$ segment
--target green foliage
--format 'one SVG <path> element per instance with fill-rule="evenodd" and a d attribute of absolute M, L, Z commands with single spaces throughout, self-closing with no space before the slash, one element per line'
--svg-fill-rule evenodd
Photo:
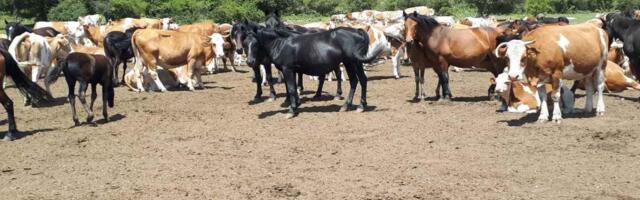
<path fill-rule="evenodd" d="M 49 20 L 58 21 L 73 21 L 77 20 L 78 16 L 83 16 L 89 13 L 86 6 L 82 0 L 62 0 L 58 5 L 49 10 L 48 17 Z"/>
<path fill-rule="evenodd" d="M 526 13 L 532 15 L 536 15 L 542 13 L 549 13 L 553 12 L 553 8 L 551 4 L 550 0 L 526 0 L 524 8 Z"/>
<path fill-rule="evenodd" d="M 214 18 L 216 22 L 230 22 L 234 20 L 237 20 L 245 18 L 256 21 L 260 19 L 264 16 L 262 11 L 259 10 L 257 6 L 249 1 L 240 2 L 235 0 L 222 0 L 222 2 L 215 8 L 214 13 L 215 17 Z"/>
<path fill-rule="evenodd" d="M 614 8 L 619 10 L 624 11 L 628 9 L 635 9 L 640 8 L 640 0 L 614 0 Z"/>
<path fill-rule="evenodd" d="M 115 19 L 129 17 L 139 17 L 144 16 L 146 10 L 148 5 L 149 5 L 147 1 L 137 0 L 108 0 L 110 4 L 110 8 L 107 13 L 103 14 L 108 18 Z"/>

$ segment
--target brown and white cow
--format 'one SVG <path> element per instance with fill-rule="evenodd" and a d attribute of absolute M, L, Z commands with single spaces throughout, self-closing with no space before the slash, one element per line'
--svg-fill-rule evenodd
<path fill-rule="evenodd" d="M 132 37 L 132 45 L 137 62 L 136 61 L 135 72 L 138 91 L 145 91 L 141 76 L 143 65 L 146 66 L 151 77 L 162 93 L 167 90 L 159 79 L 156 70 L 158 66 L 168 69 L 183 67 L 188 75 L 186 78 L 179 78 L 180 83 L 186 84 L 190 90 L 194 90 L 193 77 L 195 75 L 199 86 L 203 86 L 201 79 L 201 74 L 202 66 L 208 61 L 223 54 L 222 46 L 217 44 L 222 44 L 222 36 L 216 33 L 208 37 L 195 33 L 181 32 L 150 29 L 143 29 L 135 32 Z"/>
<path fill-rule="evenodd" d="M 537 87 L 541 101 L 541 109 L 538 121 L 543 122 L 550 120 L 546 102 L 547 100 L 546 94 L 550 93 L 554 104 L 552 120 L 559 123 L 562 118 L 562 114 L 560 109 L 561 79 L 578 80 L 584 80 L 587 91 L 587 102 L 585 106 L 585 112 L 593 112 L 593 102 L 594 88 L 597 88 L 598 99 L 596 109 L 598 115 L 604 114 L 605 110 L 603 95 L 605 83 L 603 70 L 607 60 L 608 48 L 606 32 L 592 24 L 585 24 L 562 26 L 543 26 L 524 35 L 522 40 L 513 40 L 499 45 L 496 49 L 496 56 L 501 57 L 507 57 L 509 61 L 508 70 L 508 75 L 511 80 L 518 80 L 523 74 L 530 84 Z M 547 93 L 547 85 L 550 85 L 550 89 Z"/>
<path fill-rule="evenodd" d="M 209 36 L 219 31 L 218 24 L 211 22 L 200 22 L 202 23 L 197 23 L 185 25 L 181 25 L 177 30 L 177 31 L 182 32 L 199 33 L 206 36 Z"/>

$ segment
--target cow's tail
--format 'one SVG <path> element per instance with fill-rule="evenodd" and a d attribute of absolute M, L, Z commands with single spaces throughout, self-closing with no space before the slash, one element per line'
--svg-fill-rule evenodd
<path fill-rule="evenodd" d="M 8 76 L 11 77 L 15 84 L 15 85 L 23 95 L 27 97 L 31 97 L 33 103 L 37 104 L 48 103 L 53 101 L 53 97 L 44 89 L 35 83 L 30 80 L 20 69 L 17 62 L 11 57 L 8 52 L 4 50 L 0 50 L 0 52 L 5 58 L 5 71 Z"/>
<path fill-rule="evenodd" d="M 364 63 L 369 63 L 376 59 L 380 53 L 384 50 L 385 46 L 383 45 L 374 45 L 374 48 L 369 51 L 369 40 L 368 35 L 364 30 L 358 29 L 357 28 L 358 33 L 363 39 L 359 41 L 356 41 L 357 43 L 358 48 L 354 55 L 357 60 L 358 61 Z"/>
<path fill-rule="evenodd" d="M 131 34 L 131 50 L 133 51 L 134 57 L 134 68 L 133 70 L 135 74 L 135 77 L 138 77 L 142 71 L 143 69 L 143 63 L 144 59 L 141 59 L 140 56 L 139 48 L 136 44 L 136 34 L 139 32 L 133 32 L 135 33 Z M 143 78 L 142 78 L 138 80 L 135 80 L 139 82 L 138 84 L 139 86 L 141 82 Z M 137 88 L 137 89 L 133 91 L 138 91 L 142 88 Z M 116 70 L 118 69 L 113 69 Z M 125 73 L 127 72 L 122 72 Z"/>
<path fill-rule="evenodd" d="M 51 85 L 55 83 L 58 79 L 65 66 L 66 68 L 67 63 L 66 56 L 68 55 L 60 55 L 57 57 L 57 61 L 56 65 L 52 66 L 47 73 L 48 73 L 45 79 L 45 85 Z"/>

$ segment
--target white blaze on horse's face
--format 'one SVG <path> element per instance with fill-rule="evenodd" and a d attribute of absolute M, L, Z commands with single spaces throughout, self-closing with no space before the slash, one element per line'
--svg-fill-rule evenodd
<path fill-rule="evenodd" d="M 221 34 L 217 33 L 215 33 L 210 36 L 211 42 L 213 45 L 215 55 L 216 53 L 216 58 L 218 58 L 224 55 L 224 50 L 223 48 L 224 44 L 224 40 Z"/>
<path fill-rule="evenodd" d="M 519 78 L 519 77 L 524 71 L 525 66 L 523 61 L 527 55 L 526 56 L 527 50 L 527 45 L 532 44 L 534 41 L 513 40 L 506 43 L 507 48 L 506 55 L 509 60 L 508 71 L 508 75 L 511 80 L 515 80 Z"/>

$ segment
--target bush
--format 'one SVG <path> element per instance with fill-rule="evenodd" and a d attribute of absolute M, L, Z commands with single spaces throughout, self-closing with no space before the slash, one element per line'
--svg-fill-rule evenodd
<path fill-rule="evenodd" d="M 527 0 L 524 7 L 526 13 L 532 15 L 536 15 L 542 13 L 549 13 L 554 11 L 551 5 L 551 4 L 550 0 Z"/>
<path fill-rule="evenodd" d="M 636 9 L 640 8 L 640 0 L 614 0 L 614 8 L 623 11 L 625 11 L 629 9 Z"/>
<path fill-rule="evenodd" d="M 145 1 L 137 0 L 131 1 L 133 0 L 110 0 L 110 8 L 108 12 L 104 14 L 106 18 L 114 19 L 118 19 L 128 17 L 139 17 L 144 16 L 145 12 L 147 9 L 148 3 Z"/>
<path fill-rule="evenodd" d="M 246 18 L 255 21 L 259 20 L 263 18 L 263 12 L 259 10 L 257 6 L 253 3 L 249 1 L 240 2 L 235 0 L 222 0 L 220 4 L 215 9 L 212 15 L 213 19 L 217 22 L 230 22 L 234 20 L 238 20 Z"/>
<path fill-rule="evenodd" d="M 54 21 L 75 21 L 80 16 L 88 15 L 88 11 L 83 1 L 81 0 L 62 0 L 58 5 L 50 9 L 47 16 L 49 20 Z"/>

